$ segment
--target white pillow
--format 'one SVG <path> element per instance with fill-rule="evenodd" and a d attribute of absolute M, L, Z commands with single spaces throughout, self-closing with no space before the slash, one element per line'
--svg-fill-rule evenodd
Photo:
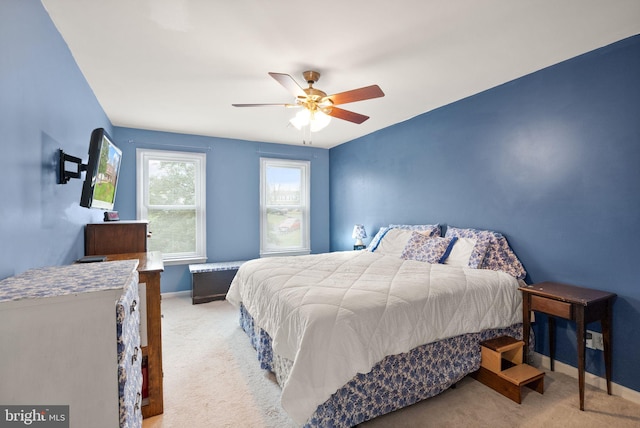
<path fill-rule="evenodd" d="M 414 230 L 393 228 L 388 230 L 381 240 L 374 252 L 379 254 L 390 255 L 401 257 L 402 254 L 407 243 L 411 237 L 414 231 Z"/>
<path fill-rule="evenodd" d="M 476 239 L 468 238 L 458 238 L 458 239 L 453 246 L 449 255 L 444 262 L 445 265 L 468 267 L 471 254 L 474 248 L 476 243 Z"/>

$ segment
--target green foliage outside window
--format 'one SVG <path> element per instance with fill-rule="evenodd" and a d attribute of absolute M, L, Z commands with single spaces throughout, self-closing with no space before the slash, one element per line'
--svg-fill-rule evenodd
<path fill-rule="evenodd" d="M 149 176 L 149 202 L 148 217 L 150 229 L 154 231 L 153 236 L 149 241 L 149 250 L 157 250 L 166 253 L 177 253 L 194 252 L 196 248 L 195 171 L 195 166 L 192 162 L 172 161 L 150 161 Z"/>

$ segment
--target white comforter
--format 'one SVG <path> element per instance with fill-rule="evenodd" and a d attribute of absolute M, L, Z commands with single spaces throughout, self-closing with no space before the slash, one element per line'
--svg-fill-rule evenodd
<path fill-rule="evenodd" d="M 502 272 L 470 269 L 405 260 L 364 251 L 348 251 L 305 256 L 255 259 L 242 265 L 231 285 L 226 299 L 235 305 L 243 304 L 259 326 L 271 336 L 273 352 L 294 362 L 289 377 L 282 387 L 282 405 L 296 423 L 303 424 L 323 402 L 358 373 L 365 373 L 386 356 L 406 352 L 417 346 L 466 333 L 508 326 L 522 321 L 521 297 L 516 279 Z"/>

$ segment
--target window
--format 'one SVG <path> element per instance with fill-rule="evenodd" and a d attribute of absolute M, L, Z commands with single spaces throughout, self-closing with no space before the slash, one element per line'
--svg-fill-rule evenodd
<path fill-rule="evenodd" d="M 310 223 L 309 219 L 310 197 L 310 161 L 301 161 L 261 158 L 260 169 L 261 184 L 260 191 L 260 206 L 261 256 L 280 255 L 298 255 L 310 253 Z"/>
<path fill-rule="evenodd" d="M 206 154 L 144 149 L 136 149 L 137 167 L 137 218 L 148 220 L 152 236 L 148 241 L 148 251 L 162 251 L 165 263 L 172 264 L 205 262 L 207 258 L 206 253 L 206 215 L 205 211 L 206 203 L 205 187 L 206 179 Z"/>

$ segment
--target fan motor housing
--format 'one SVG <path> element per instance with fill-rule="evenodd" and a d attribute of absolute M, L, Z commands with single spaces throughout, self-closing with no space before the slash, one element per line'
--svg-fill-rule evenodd
<path fill-rule="evenodd" d="M 311 87 L 303 89 L 307 95 L 307 98 L 314 99 L 312 100 L 318 101 L 321 99 L 326 97 L 327 95 L 325 92 L 312 87 Z"/>
<path fill-rule="evenodd" d="M 305 71 L 302 73 L 304 78 L 307 83 L 311 84 L 315 83 L 319 80 L 320 76 L 320 73 L 316 71 L 308 70 L 310 71 Z"/>

